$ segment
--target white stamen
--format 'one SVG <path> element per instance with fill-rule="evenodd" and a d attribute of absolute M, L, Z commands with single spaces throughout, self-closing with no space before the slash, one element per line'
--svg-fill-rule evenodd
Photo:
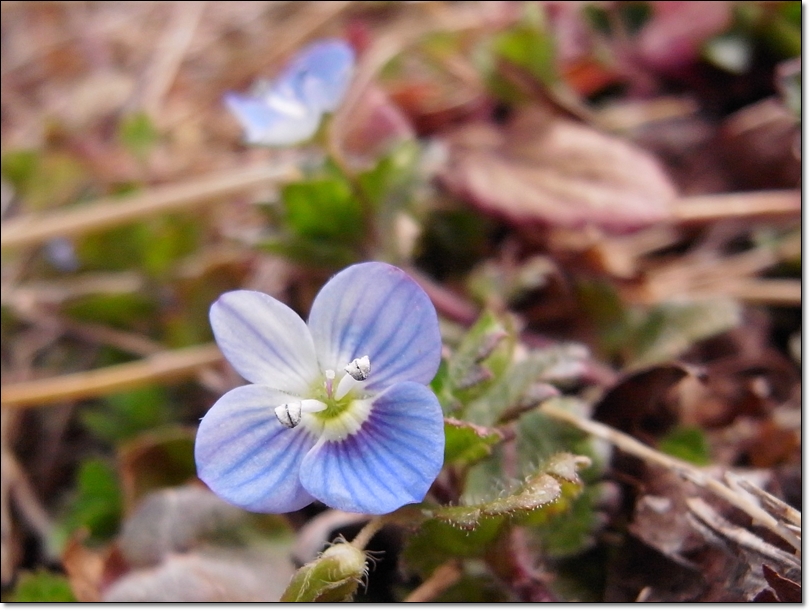
<path fill-rule="evenodd" d="M 368 355 L 355 359 L 343 369 L 353 378 L 358 381 L 362 381 L 368 378 L 370 371 L 370 361 Z"/>
<path fill-rule="evenodd" d="M 328 369 L 325 372 L 326 381 L 325 382 L 325 386 L 326 392 L 328 397 L 332 397 L 333 391 L 333 382 L 336 375 L 334 370 Z"/>
<path fill-rule="evenodd" d="M 292 403 L 288 403 L 277 406 L 274 410 L 276 416 L 281 424 L 289 428 L 295 428 L 300 423 L 302 415 L 302 406 L 300 402 L 296 402 Z"/>
<path fill-rule="evenodd" d="M 315 413 L 326 409 L 327 405 L 320 401 L 312 399 L 306 399 L 299 402 L 293 402 L 280 405 L 274 409 L 275 414 L 279 421 L 285 426 L 289 428 L 295 428 L 300 422 L 304 413 Z"/>
<path fill-rule="evenodd" d="M 350 390 L 351 390 L 359 384 L 359 381 L 354 379 L 352 376 L 347 374 L 342 377 L 339 383 L 334 395 L 334 399 L 339 401 L 347 395 Z"/>

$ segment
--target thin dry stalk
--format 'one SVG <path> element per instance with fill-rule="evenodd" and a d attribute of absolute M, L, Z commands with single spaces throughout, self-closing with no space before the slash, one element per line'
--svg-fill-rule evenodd
<path fill-rule="evenodd" d="M 451 560 L 441 565 L 418 587 L 414 590 L 405 598 L 403 602 L 428 602 L 434 600 L 435 598 L 457 582 L 461 578 L 462 574 L 461 566 L 457 560 Z"/>
<path fill-rule="evenodd" d="M 674 202 L 673 215 L 675 221 L 683 223 L 705 223 L 732 218 L 773 217 L 799 217 L 801 210 L 801 190 L 775 190 L 744 193 L 731 193 L 680 198 Z"/>
<path fill-rule="evenodd" d="M 213 199 L 240 192 L 259 186 L 296 179 L 299 174 L 297 167 L 290 164 L 272 167 L 265 165 L 239 170 L 232 170 L 208 176 L 201 177 L 182 183 L 156 187 L 128 197 L 105 198 L 76 209 L 59 210 L 45 214 L 33 214 L 6 221 L 0 227 L 0 247 L 5 248 L 28 246 L 59 236 L 69 237 L 126 223 L 159 213 L 163 213 L 204 204 Z"/>
<path fill-rule="evenodd" d="M 95 397 L 110 393 L 133 389 L 149 383 L 177 381 L 193 377 L 201 368 L 217 364 L 224 358 L 214 343 L 163 352 L 135 362 L 36 380 L 8 384 L 0 387 L 0 403 L 3 408 L 21 408 L 41 406 L 58 402 Z"/>
<path fill-rule="evenodd" d="M 801 551 L 801 541 L 792 531 L 766 511 L 707 473 L 698 469 L 690 464 L 657 451 L 641 443 L 632 437 L 601 423 L 593 421 L 552 405 L 547 402 L 539 406 L 539 411 L 550 417 L 567 422 L 584 431 L 610 442 L 622 450 L 647 462 L 661 466 L 674 472 L 684 479 L 710 491 L 746 513 L 754 521 L 767 528 L 790 544 L 799 552 Z"/>

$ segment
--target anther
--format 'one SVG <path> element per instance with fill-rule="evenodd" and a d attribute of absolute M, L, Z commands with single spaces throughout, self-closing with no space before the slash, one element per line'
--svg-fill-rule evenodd
<path fill-rule="evenodd" d="M 281 404 L 275 408 L 275 414 L 281 424 L 289 428 L 295 428 L 300 423 L 302 416 L 301 402 Z"/>
<path fill-rule="evenodd" d="M 353 378 L 358 381 L 362 381 L 367 379 L 370 373 L 370 361 L 368 355 L 355 359 L 343 369 Z"/>
<path fill-rule="evenodd" d="M 327 405 L 320 401 L 313 399 L 305 399 L 299 402 L 293 402 L 280 405 L 274 409 L 275 414 L 280 423 L 289 428 L 294 428 L 300 423 L 303 413 L 314 413 L 322 411 L 326 409 Z"/>

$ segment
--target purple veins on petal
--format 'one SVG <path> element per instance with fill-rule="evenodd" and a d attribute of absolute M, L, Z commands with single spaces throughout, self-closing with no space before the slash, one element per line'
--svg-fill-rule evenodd
<path fill-rule="evenodd" d="M 402 380 L 428 384 L 437 371 L 441 354 L 441 340 L 435 310 L 429 298 L 417 283 L 401 270 L 385 263 L 372 262 L 358 264 L 344 269 L 327 282 L 314 301 L 308 322 L 322 368 L 338 369 L 358 356 L 369 355 L 372 371 L 366 383 L 367 389 L 378 392 Z"/>
<path fill-rule="evenodd" d="M 422 385 L 410 382 L 394 385 L 375 399 L 369 417 L 358 432 L 341 441 L 319 442 L 307 455 L 301 465 L 301 483 L 308 492 L 329 506 L 347 511 L 381 514 L 387 513 L 409 503 L 418 502 L 423 499 L 442 466 L 444 449 L 444 434 L 442 412 L 435 395 Z"/>
<path fill-rule="evenodd" d="M 293 511 L 311 503 L 314 499 L 301 485 L 298 476 L 302 460 L 316 440 L 303 429 L 290 430 L 282 426 L 274 416 L 272 406 L 289 399 L 286 395 L 260 385 L 247 385 L 228 391 L 207 413 L 200 424 L 195 444 L 195 458 L 199 476 L 217 495 L 231 503 L 251 511 L 277 513 Z"/>
<path fill-rule="evenodd" d="M 272 297 L 255 291 L 240 290 L 223 294 L 211 307 L 210 320 L 217 343 L 228 361 L 240 375 L 250 382 L 263 384 L 294 395 L 300 396 L 309 391 L 313 382 L 320 374 L 310 332 L 303 320 L 290 308 Z"/>

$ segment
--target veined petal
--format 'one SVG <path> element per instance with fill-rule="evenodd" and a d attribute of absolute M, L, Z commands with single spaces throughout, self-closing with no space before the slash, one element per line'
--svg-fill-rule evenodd
<path fill-rule="evenodd" d="M 439 366 L 441 350 L 441 339 L 435 310 L 429 298 L 417 283 L 401 270 L 385 263 L 372 262 L 358 264 L 344 269 L 327 282 L 315 299 L 309 317 L 309 323 L 321 368 L 339 371 L 354 359 L 369 355 L 371 371 L 364 385 L 370 390 L 378 392 L 397 382 L 410 381 L 426 384 L 431 381 Z"/>
<path fill-rule="evenodd" d="M 338 107 L 346 92 L 350 82 L 355 60 L 355 54 L 351 46 L 341 39 L 329 39 L 313 43 L 298 53 L 288 66 L 278 77 L 277 83 L 288 83 L 297 90 L 308 105 L 322 112 L 332 112 Z"/>
<path fill-rule="evenodd" d="M 410 381 L 394 385 L 373 400 L 370 414 L 359 431 L 340 441 L 321 440 L 308 452 L 301 465 L 300 482 L 310 494 L 331 507 L 351 512 L 386 514 L 408 503 L 421 502 L 442 467 L 444 448 L 444 430 L 442 412 L 435 395 L 422 385 Z"/>
<path fill-rule="evenodd" d="M 231 92 L 226 94 L 224 98 L 226 104 L 245 130 L 245 141 L 249 143 L 270 146 L 282 146 L 294 144 L 308 140 L 316 133 L 322 117 L 322 112 L 317 105 L 307 105 L 302 101 L 285 98 L 272 89 L 261 97 L 253 97 Z"/>
<path fill-rule="evenodd" d="M 260 385 L 248 385 L 233 389 L 218 400 L 201 421 L 195 443 L 195 458 L 199 477 L 219 496 L 231 503 L 251 511 L 270 513 L 284 513 L 302 508 L 315 500 L 299 483 L 299 471 L 302 460 L 316 440 L 302 428 L 288 429 L 279 422 L 274 413 L 274 407 L 297 398 Z"/>
<path fill-rule="evenodd" d="M 319 374 L 313 341 L 305 323 L 292 309 L 270 296 L 255 291 L 239 290 L 223 294 L 212 306 L 210 312 L 211 325 L 218 345 L 231 365 L 248 381 L 263 384 L 294 395 L 303 396 L 310 390 L 312 384 Z"/>

